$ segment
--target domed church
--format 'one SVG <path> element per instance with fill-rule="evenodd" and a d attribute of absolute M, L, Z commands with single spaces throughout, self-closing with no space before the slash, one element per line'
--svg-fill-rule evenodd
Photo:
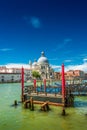
<path fill-rule="evenodd" d="M 35 58 L 35 60 L 32 64 L 31 60 L 29 64 L 32 71 L 37 71 L 41 74 L 41 78 L 44 79 L 48 79 L 53 78 L 54 74 L 54 70 L 52 68 L 49 64 L 49 62 L 47 58 L 47 56 L 46 58 L 44 52 L 41 52 L 41 55 L 39 59 L 37 61 Z"/>

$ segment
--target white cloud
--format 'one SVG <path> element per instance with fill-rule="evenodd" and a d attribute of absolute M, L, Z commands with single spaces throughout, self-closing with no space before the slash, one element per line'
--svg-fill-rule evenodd
<path fill-rule="evenodd" d="M 29 68 L 31 67 L 27 64 L 19 63 L 21 64 L 17 63 L 19 64 L 15 63 L 10 63 L 5 66 L 8 68 L 22 68 L 23 67 L 27 69 L 28 68 Z"/>
<path fill-rule="evenodd" d="M 54 69 L 60 69 L 61 66 L 53 65 L 50 66 Z"/>
<path fill-rule="evenodd" d="M 34 28 L 40 28 L 41 27 L 41 23 L 39 19 L 40 18 L 35 17 L 31 17 L 30 22 Z"/>
<path fill-rule="evenodd" d="M 69 65 L 65 66 L 65 71 L 74 70 L 81 70 L 85 72 L 87 72 L 87 62 L 82 63 L 84 64 L 78 65 Z M 54 70 L 58 72 L 62 71 L 61 70 L 61 66 L 53 65 L 51 65 Z"/>
<path fill-rule="evenodd" d="M 83 61 L 86 62 L 87 62 L 87 58 L 84 58 Z"/>
<path fill-rule="evenodd" d="M 0 50 L 0 51 L 4 51 L 3 52 L 14 50 L 11 48 L 3 48 L 1 49 Z"/>
<path fill-rule="evenodd" d="M 53 71 L 60 72 L 61 70 L 61 66 L 55 65 L 51 65 L 51 67 L 55 70 Z"/>
<path fill-rule="evenodd" d="M 64 60 L 64 62 L 71 62 L 73 60 Z"/>
<path fill-rule="evenodd" d="M 87 72 L 87 62 L 84 63 L 80 65 L 70 65 L 65 67 L 65 71 L 72 70 L 81 70 L 85 72 Z"/>

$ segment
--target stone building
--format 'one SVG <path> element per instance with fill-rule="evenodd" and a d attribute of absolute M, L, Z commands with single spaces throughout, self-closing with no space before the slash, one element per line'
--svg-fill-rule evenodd
<path fill-rule="evenodd" d="M 0 69 L 0 83 L 14 82 L 21 82 L 21 68 L 15 68 L 11 67 L 13 68 L 8 68 L 5 66 L 1 66 Z M 25 81 L 29 80 L 32 75 L 32 73 L 30 69 L 28 68 L 27 70 L 25 67 L 24 72 L 24 81 Z"/>
<path fill-rule="evenodd" d="M 45 55 L 44 52 L 41 52 L 41 55 L 37 61 L 35 60 L 32 64 L 31 60 L 29 64 L 30 65 L 30 69 L 33 71 L 38 71 L 40 74 L 42 79 L 47 79 L 54 78 L 54 71 L 51 66 L 50 67 L 49 61 Z"/>
<path fill-rule="evenodd" d="M 84 80 L 85 79 L 85 75 L 84 71 L 80 70 L 70 70 L 66 72 L 65 73 L 65 80 L 67 80 L 71 81 L 71 82 L 79 80 L 77 81 L 81 80 Z M 61 80 L 62 79 L 62 75 L 61 72 L 55 72 L 55 74 L 54 74 L 56 79 Z"/>

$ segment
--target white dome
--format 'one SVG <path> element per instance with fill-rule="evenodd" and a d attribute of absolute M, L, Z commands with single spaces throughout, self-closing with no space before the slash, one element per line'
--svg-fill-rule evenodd
<path fill-rule="evenodd" d="M 41 52 L 41 56 L 38 60 L 38 63 L 44 64 L 44 63 L 48 64 L 49 63 L 48 59 L 44 56 L 44 52 Z"/>
<path fill-rule="evenodd" d="M 37 63 L 35 59 L 32 65 L 34 66 L 37 66 Z"/>
<path fill-rule="evenodd" d="M 37 66 L 37 63 L 35 62 L 31 65 L 36 66 Z"/>

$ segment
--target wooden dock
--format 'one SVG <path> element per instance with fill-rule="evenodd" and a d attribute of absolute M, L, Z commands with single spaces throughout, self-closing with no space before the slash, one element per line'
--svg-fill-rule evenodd
<path fill-rule="evenodd" d="M 64 104 L 62 103 L 58 103 L 50 102 L 48 101 L 49 106 L 50 105 L 57 106 L 64 106 Z M 41 101 L 34 101 L 36 100 L 32 101 L 35 103 L 33 104 L 43 104 L 45 102 Z"/>
<path fill-rule="evenodd" d="M 60 106 L 64 106 L 64 104 L 62 102 L 62 96 L 58 94 L 55 95 L 55 94 L 41 93 L 35 93 L 35 92 L 28 94 L 29 93 L 25 93 L 25 100 L 29 100 L 32 96 L 34 104 L 43 104 L 43 103 L 48 101 L 49 103 L 49 105 Z"/>

